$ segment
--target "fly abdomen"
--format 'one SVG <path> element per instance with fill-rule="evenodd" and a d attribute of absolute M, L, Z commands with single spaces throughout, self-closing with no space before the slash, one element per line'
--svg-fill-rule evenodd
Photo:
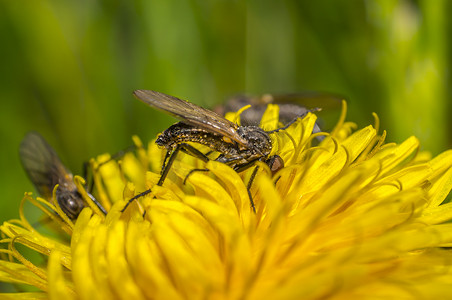
<path fill-rule="evenodd" d="M 201 128 L 196 127 L 180 122 L 171 126 L 161 134 L 160 134 L 156 140 L 156 144 L 166 147 L 168 150 L 172 149 L 177 145 L 181 143 L 190 142 L 201 144 L 221 153 L 230 152 L 236 152 L 237 147 L 235 142 L 229 141 L 225 141 L 221 135 L 215 134 L 207 131 Z"/>

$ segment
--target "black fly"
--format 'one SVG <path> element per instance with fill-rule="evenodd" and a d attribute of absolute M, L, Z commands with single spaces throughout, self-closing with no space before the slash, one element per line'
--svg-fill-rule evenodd
<path fill-rule="evenodd" d="M 240 172 L 252 166 L 255 162 L 260 161 L 267 163 L 273 173 L 282 168 L 284 164 L 281 158 L 276 155 L 270 157 L 272 146 L 269 134 L 288 127 L 292 122 L 277 130 L 268 132 L 257 126 L 239 126 L 214 112 L 178 98 L 154 91 L 146 90 L 138 90 L 133 93 L 138 99 L 151 106 L 175 117 L 181 121 L 169 127 L 156 140 L 157 144 L 166 148 L 167 152 L 162 166 L 161 175 L 157 185 L 162 185 L 178 152 L 182 151 L 206 162 L 210 160 L 207 156 L 192 146 L 188 142 L 200 143 L 221 154 L 214 160 L 227 164 L 236 171 Z M 255 207 L 249 190 L 257 171 L 256 166 L 248 184 L 248 191 L 252 208 L 255 212 Z M 152 192 L 148 190 L 131 198 L 123 210 L 134 200 Z"/>
<path fill-rule="evenodd" d="M 76 220 L 81 211 L 85 206 L 83 199 L 73 181 L 73 176 L 69 170 L 63 165 L 55 151 L 45 140 L 41 135 L 36 132 L 29 132 L 24 138 L 20 145 L 19 151 L 21 162 L 29 178 L 34 185 L 41 196 L 47 199 L 52 199 L 52 193 L 55 185 L 59 185 L 56 191 L 56 200 L 64 213 L 72 220 Z M 105 210 L 89 192 L 89 196 L 102 212 L 106 214 Z"/>

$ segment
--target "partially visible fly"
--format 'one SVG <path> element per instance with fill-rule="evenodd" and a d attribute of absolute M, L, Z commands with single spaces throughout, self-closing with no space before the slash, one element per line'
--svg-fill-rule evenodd
<path fill-rule="evenodd" d="M 239 126 L 214 112 L 178 98 L 154 91 L 146 90 L 138 90 L 133 93 L 138 99 L 151 106 L 175 117 L 181 121 L 171 126 L 158 136 L 156 143 L 160 146 L 165 147 L 167 151 L 162 168 L 160 179 L 156 185 L 162 185 L 178 152 L 183 151 L 206 162 L 210 160 L 206 155 L 187 143 L 192 142 L 204 145 L 221 154 L 214 160 L 228 165 L 238 172 L 242 171 L 250 167 L 257 161 L 265 162 L 269 166 L 273 173 L 282 168 L 284 164 L 281 158 L 276 155 L 270 157 L 272 146 L 269 134 L 276 131 L 287 128 L 291 123 L 281 129 L 267 132 L 257 126 Z M 248 185 L 248 191 L 252 208 L 255 209 L 249 189 L 257 171 L 256 167 Z M 139 197 L 149 193 L 149 190 L 130 199 L 129 203 Z"/>
<path fill-rule="evenodd" d="M 251 105 L 251 107 L 240 114 L 241 126 L 258 125 L 269 103 L 279 104 L 279 121 L 284 125 L 288 124 L 298 117 L 304 115 L 308 112 L 320 106 L 324 110 L 330 111 L 341 107 L 341 101 L 344 97 L 336 94 L 312 91 L 305 91 L 305 92 L 286 94 L 266 94 L 259 96 L 255 96 L 239 95 L 232 97 L 226 101 L 224 105 L 218 106 L 214 109 L 216 113 L 223 115 L 229 112 L 235 112 L 247 105 Z M 320 131 L 320 126 L 316 123 L 313 132 L 315 133 Z"/>
<path fill-rule="evenodd" d="M 55 186 L 59 185 L 56 191 L 56 200 L 64 213 L 72 220 L 76 220 L 81 211 L 85 206 L 83 199 L 74 182 L 72 173 L 64 166 L 54 150 L 45 140 L 41 135 L 36 132 L 28 132 L 20 144 L 19 152 L 21 162 L 29 178 L 41 196 L 47 199 L 52 199 L 52 193 Z M 89 192 L 89 196 L 102 212 L 106 213 L 103 208 Z"/>

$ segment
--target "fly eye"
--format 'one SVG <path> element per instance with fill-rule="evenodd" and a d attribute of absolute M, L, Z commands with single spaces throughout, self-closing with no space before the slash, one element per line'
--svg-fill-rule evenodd
<path fill-rule="evenodd" d="M 278 171 L 284 167 L 284 162 L 282 158 L 278 155 L 272 155 L 266 162 L 268 166 L 269 166 L 272 173 L 272 176 Z"/>

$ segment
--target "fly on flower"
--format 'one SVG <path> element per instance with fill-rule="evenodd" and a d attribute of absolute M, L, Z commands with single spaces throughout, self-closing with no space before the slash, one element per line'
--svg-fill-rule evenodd
<path fill-rule="evenodd" d="M 272 145 L 269 134 L 288 127 L 291 123 L 290 121 L 285 127 L 272 131 L 265 131 L 257 126 L 239 126 L 214 112 L 178 98 L 154 91 L 146 90 L 138 90 L 133 93 L 138 99 L 151 106 L 175 117 L 181 121 L 171 126 L 157 138 L 156 143 L 166 148 L 167 152 L 162 166 L 161 175 L 157 185 L 162 185 L 178 152 L 182 151 L 206 162 L 210 159 L 193 146 L 189 145 L 188 142 L 198 143 L 208 147 L 221 154 L 214 160 L 228 165 L 238 172 L 244 171 L 258 161 L 265 162 L 274 173 L 283 167 L 284 163 L 278 155 L 270 156 Z M 251 207 L 255 210 L 254 204 L 249 189 L 257 171 L 256 167 L 248 184 L 248 191 L 250 198 Z M 150 189 L 130 199 L 128 203 L 143 195 L 150 193 Z"/>
<path fill-rule="evenodd" d="M 213 110 L 222 116 L 229 112 L 235 112 L 247 105 L 252 106 L 241 113 L 240 118 L 242 126 L 258 125 L 269 103 L 278 104 L 279 108 L 279 121 L 283 124 L 288 124 L 296 118 L 305 114 L 315 108 L 320 107 L 325 111 L 340 110 L 342 101 L 345 97 L 336 94 L 330 93 L 311 91 L 288 94 L 266 94 L 258 96 L 237 95 L 227 100 L 224 105 L 218 106 Z M 320 132 L 320 126 L 316 122 L 313 133 Z"/>
<path fill-rule="evenodd" d="M 56 193 L 56 200 L 64 213 L 72 220 L 76 220 L 80 212 L 85 206 L 83 199 L 74 182 L 72 173 L 64 166 L 54 150 L 45 140 L 41 135 L 36 132 L 29 132 L 24 138 L 20 145 L 19 151 L 21 162 L 29 178 L 34 185 L 40 195 L 47 199 L 52 199 L 52 193 L 56 185 L 59 184 Z M 88 195 L 91 199 L 99 208 L 102 212 L 106 214 L 105 210 L 89 192 Z"/>

